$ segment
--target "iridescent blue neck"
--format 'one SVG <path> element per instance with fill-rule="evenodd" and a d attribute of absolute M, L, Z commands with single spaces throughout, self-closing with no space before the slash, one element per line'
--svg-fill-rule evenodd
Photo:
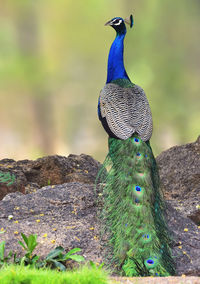
<path fill-rule="evenodd" d="M 110 49 L 108 60 L 107 75 L 107 82 L 105 83 L 108 83 L 114 80 L 119 79 L 129 79 L 124 66 L 123 54 L 124 48 L 124 40 L 126 32 L 122 34 L 117 34 L 117 35 Z"/>

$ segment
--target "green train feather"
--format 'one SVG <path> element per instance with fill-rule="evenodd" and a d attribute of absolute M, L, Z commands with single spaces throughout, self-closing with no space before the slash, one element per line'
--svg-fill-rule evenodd
<path fill-rule="evenodd" d="M 136 134 L 127 140 L 121 140 L 113 138 L 109 138 L 109 152 L 105 160 L 101 171 L 97 179 L 103 184 L 103 209 L 101 217 L 108 232 L 110 237 L 110 243 L 113 253 L 113 261 L 118 263 L 118 266 L 122 268 L 126 276 L 146 276 L 150 275 L 161 276 L 168 276 L 174 274 L 174 263 L 169 246 L 170 238 L 165 220 L 163 216 L 164 204 L 159 188 L 159 175 L 155 160 L 149 143 L 143 142 Z M 107 176 L 104 169 L 108 169 Z"/>

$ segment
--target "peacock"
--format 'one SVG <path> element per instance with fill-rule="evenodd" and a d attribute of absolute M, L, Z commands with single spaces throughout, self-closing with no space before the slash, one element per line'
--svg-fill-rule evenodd
<path fill-rule="evenodd" d="M 107 81 L 100 93 L 98 103 L 98 115 L 103 127 L 108 135 L 108 143 L 109 151 L 97 178 L 103 186 L 103 201 L 101 217 L 105 226 L 109 233 L 109 247 L 112 251 L 112 260 L 126 276 L 167 276 L 175 274 L 175 266 L 170 247 L 171 237 L 164 217 L 165 205 L 162 195 L 159 188 L 159 175 L 157 165 L 150 144 L 153 127 L 151 110 L 146 96 L 142 88 L 130 81 L 124 66 L 124 39 L 127 31 L 126 24 L 133 26 L 133 16 L 131 15 L 129 19 L 124 19 L 120 17 L 115 17 L 104 25 L 113 27 L 116 32 L 116 36 L 111 46 L 108 59 L 107 76 Z M 105 168 L 108 170 L 105 175 Z"/>

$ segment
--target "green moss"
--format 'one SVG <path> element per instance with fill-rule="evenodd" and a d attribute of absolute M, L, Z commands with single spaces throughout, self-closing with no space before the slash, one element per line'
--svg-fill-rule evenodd
<path fill-rule="evenodd" d="M 10 173 L 11 172 L 6 172 L 0 171 L 0 183 L 4 183 L 8 185 L 6 186 L 12 185 L 15 181 L 16 178 L 15 175 Z"/>

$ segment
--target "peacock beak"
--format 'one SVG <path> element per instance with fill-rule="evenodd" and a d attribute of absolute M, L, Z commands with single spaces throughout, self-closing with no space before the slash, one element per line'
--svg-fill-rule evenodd
<path fill-rule="evenodd" d="M 109 21 L 105 23 L 105 26 L 107 26 L 111 25 L 112 21 L 113 20 L 109 20 Z"/>

